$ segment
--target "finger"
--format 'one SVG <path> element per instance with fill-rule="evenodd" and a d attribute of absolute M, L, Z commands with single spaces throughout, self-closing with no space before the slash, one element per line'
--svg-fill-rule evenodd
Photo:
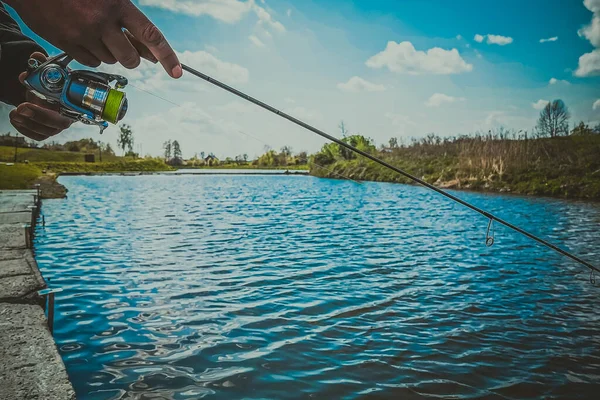
<path fill-rule="evenodd" d="M 153 63 L 157 63 L 158 61 L 154 56 L 147 46 L 146 46 L 138 40 L 128 31 L 124 29 L 124 33 L 130 42 L 135 48 L 138 52 L 141 57 Z"/>
<path fill-rule="evenodd" d="M 34 133 L 40 135 L 47 137 L 56 135 L 56 134 L 60 133 L 61 129 L 58 129 L 44 125 L 17 112 L 11 116 L 10 120 L 13 126 L 25 128 Z"/>
<path fill-rule="evenodd" d="M 171 77 L 178 78 L 182 76 L 182 70 L 181 65 L 175 53 L 158 28 L 153 24 L 148 19 L 133 3 L 129 3 L 125 11 L 122 21 L 124 27 L 136 38 L 142 43 L 149 48 L 152 53 Z"/>
<path fill-rule="evenodd" d="M 97 41 L 96 43 L 87 47 L 91 54 L 99 60 L 104 63 L 109 64 L 115 64 L 117 61 L 113 54 L 110 52 L 102 41 Z"/>
<path fill-rule="evenodd" d="M 12 122 L 11 122 L 13 125 L 20 133 L 29 138 L 38 141 L 43 141 L 49 138 L 47 137 L 49 136 L 44 136 L 37 133 L 16 123 Z"/>
<path fill-rule="evenodd" d="M 74 121 L 64 116 L 60 115 L 57 111 L 45 108 L 35 104 L 29 103 L 23 103 L 16 108 L 17 114 L 24 116 L 26 118 L 36 121 L 40 124 L 52 128 L 61 130 L 68 129 Z"/>
<path fill-rule="evenodd" d="M 35 52 L 30 55 L 30 58 L 32 58 L 37 60 L 43 63 L 47 60 L 47 56 L 40 52 Z M 24 72 L 20 74 L 18 78 L 22 85 L 24 82 L 27 76 L 27 72 Z"/>
<path fill-rule="evenodd" d="M 127 38 L 121 29 L 116 27 L 107 31 L 102 39 L 103 42 L 110 51 L 117 61 L 127 68 L 132 69 L 140 65 L 140 57 L 138 52 L 136 49 Z"/>
<path fill-rule="evenodd" d="M 10 122 L 19 132 L 31 139 L 39 141 L 47 139 L 49 137 L 40 134 L 25 127 L 15 118 L 17 113 L 16 110 L 12 110 L 9 115 Z"/>
<path fill-rule="evenodd" d="M 91 53 L 86 49 L 80 46 L 76 46 L 71 50 L 66 52 L 81 64 L 92 67 L 97 67 L 101 64 L 100 60 Z"/>

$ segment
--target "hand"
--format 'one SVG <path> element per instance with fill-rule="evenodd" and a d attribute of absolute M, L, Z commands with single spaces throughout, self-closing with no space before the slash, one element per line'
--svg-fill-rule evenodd
<path fill-rule="evenodd" d="M 31 139 L 38 141 L 42 141 L 58 134 L 65 129 L 69 128 L 74 121 L 60 114 L 58 105 L 54 105 L 40 99 L 32 93 L 28 91 L 26 95 L 26 101 L 10 112 L 9 116 L 11 124 L 22 134 Z M 36 52 L 30 56 L 43 62 L 47 59 L 44 55 Z M 25 72 L 19 75 L 19 79 L 23 84 L 28 73 Z"/>
<path fill-rule="evenodd" d="M 82 64 L 97 68 L 101 62 L 113 64 L 117 61 L 127 68 L 136 68 L 140 62 L 140 55 L 153 61 L 159 61 L 171 77 L 178 78 L 182 76 L 182 70 L 178 58 L 158 28 L 129 0 L 3 0 L 14 8 L 28 26 L 42 37 L 71 56 Z"/>

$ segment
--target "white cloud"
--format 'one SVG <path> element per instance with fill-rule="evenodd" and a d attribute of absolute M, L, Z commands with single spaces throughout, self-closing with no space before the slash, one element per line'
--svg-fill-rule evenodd
<path fill-rule="evenodd" d="M 206 15 L 223 22 L 232 24 L 238 22 L 247 15 L 252 12 L 259 18 L 259 24 L 267 25 L 275 30 L 281 32 L 285 31 L 285 27 L 279 22 L 273 19 L 270 13 L 260 6 L 256 4 L 254 0 L 241 1 L 239 0 L 140 0 L 140 5 L 165 9 L 174 12 L 198 17 Z"/>
<path fill-rule="evenodd" d="M 340 83 L 336 86 L 341 90 L 347 92 L 381 92 L 386 90 L 385 86 L 380 84 L 375 84 L 357 76 L 353 76 L 355 77 L 350 78 L 348 82 L 344 83 Z"/>
<path fill-rule="evenodd" d="M 159 64 L 153 64 L 147 61 L 143 60 L 138 68 L 134 70 L 130 70 L 126 69 L 119 64 L 110 65 L 104 64 L 98 68 L 100 71 L 117 74 L 125 76 L 138 88 L 148 91 L 170 89 L 181 91 L 189 91 L 202 90 L 206 86 L 199 81 L 192 83 L 188 80 L 174 80 L 167 75 Z M 247 83 L 249 79 L 249 73 L 247 69 L 236 64 L 226 62 L 205 51 L 185 51 L 176 53 L 180 61 L 202 71 L 211 76 L 230 84 L 236 84 Z"/>
<path fill-rule="evenodd" d="M 600 110 L 600 99 L 596 100 L 593 104 L 592 108 L 594 109 L 592 110 Z"/>
<path fill-rule="evenodd" d="M 537 110 L 543 110 L 549 102 L 550 101 L 546 100 L 541 99 L 534 103 L 532 103 L 532 107 Z"/>
<path fill-rule="evenodd" d="M 600 0 L 584 0 L 584 6 L 593 13 L 592 20 L 589 25 L 587 25 L 578 31 L 579 36 L 587 39 L 596 49 L 589 53 L 583 54 L 579 59 L 578 67 L 574 74 L 575 76 L 582 77 L 586 77 L 600 75 Z"/>
<path fill-rule="evenodd" d="M 411 42 L 406 41 L 401 43 L 390 41 L 387 45 L 386 49 L 370 58 L 365 64 L 371 68 L 381 68 L 386 67 L 392 72 L 401 73 L 405 73 L 413 75 L 426 74 L 438 74 L 442 75 L 463 73 L 472 71 L 473 66 L 465 61 L 460 55 L 457 49 L 447 50 L 437 47 L 427 50 L 427 52 L 416 50 Z"/>
<path fill-rule="evenodd" d="M 476 34 L 474 38 L 475 41 L 481 43 L 486 37 L 487 39 L 486 43 L 489 44 L 496 44 L 502 46 L 507 45 L 513 42 L 513 38 L 500 35 L 489 34 L 485 35 Z"/>
<path fill-rule="evenodd" d="M 579 59 L 579 64 L 577 69 L 574 74 L 579 77 L 586 77 L 600 75 L 600 49 L 597 49 L 589 53 L 582 55 Z"/>
<path fill-rule="evenodd" d="M 550 42 L 554 42 L 558 40 L 558 38 L 556 35 L 555 37 L 545 38 L 540 39 L 539 42 L 542 43 Z"/>
<path fill-rule="evenodd" d="M 266 46 L 259 38 L 254 35 L 252 35 L 248 37 L 252 43 L 258 47 L 266 47 Z"/>
<path fill-rule="evenodd" d="M 446 103 L 452 103 L 460 101 L 465 101 L 465 98 L 461 97 L 455 97 L 440 93 L 434 93 L 424 104 L 428 107 L 438 107 Z"/>
<path fill-rule="evenodd" d="M 462 35 L 458 34 L 456 37 L 457 40 L 462 40 L 463 39 Z"/>
<path fill-rule="evenodd" d="M 293 13 L 292 9 L 288 9 L 287 12 L 287 16 L 290 17 L 292 16 L 292 11 Z"/>
<path fill-rule="evenodd" d="M 553 78 L 550 79 L 549 82 L 550 85 L 560 84 L 564 84 L 568 85 L 571 83 L 566 80 L 560 80 L 553 77 Z"/>
<path fill-rule="evenodd" d="M 417 124 L 409 117 L 405 115 L 401 114 L 397 114 L 389 112 L 385 114 L 385 117 L 390 120 L 393 126 L 398 127 L 416 126 Z"/>

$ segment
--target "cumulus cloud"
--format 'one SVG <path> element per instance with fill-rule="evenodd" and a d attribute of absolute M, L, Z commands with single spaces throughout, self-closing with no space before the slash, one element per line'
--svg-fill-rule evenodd
<path fill-rule="evenodd" d="M 370 58 L 366 63 L 368 67 L 376 69 L 387 67 L 391 72 L 400 73 L 405 73 L 413 75 L 426 74 L 438 74 L 442 75 L 455 74 L 472 71 L 473 66 L 465 61 L 460 55 L 457 49 L 447 50 L 436 47 L 425 51 L 417 51 L 411 42 L 406 41 L 399 43 L 390 40 L 387 45 L 386 49 Z"/>
<path fill-rule="evenodd" d="M 534 103 L 532 103 L 532 107 L 537 110 L 543 110 L 549 102 L 550 101 L 546 100 L 541 99 Z"/>
<path fill-rule="evenodd" d="M 253 35 L 252 35 L 248 37 L 252 43 L 258 47 L 266 47 L 266 46 L 257 36 Z"/>
<path fill-rule="evenodd" d="M 596 100 L 593 104 L 592 108 L 594 109 L 592 110 L 600 110 L 600 99 Z"/>
<path fill-rule="evenodd" d="M 104 64 L 97 69 L 104 72 L 123 75 L 129 79 L 134 85 L 142 90 L 148 91 L 170 89 L 181 91 L 190 91 L 201 90 L 206 86 L 199 82 L 190 83 L 189 81 L 173 80 L 167 75 L 159 64 L 153 64 L 147 61 L 143 60 L 138 68 L 134 70 L 130 70 L 126 69 L 119 64 L 110 65 Z M 205 51 L 185 51 L 176 53 L 180 61 L 195 68 L 203 71 L 209 75 L 230 84 L 236 84 L 247 83 L 249 79 L 249 73 L 247 69 L 239 65 L 223 61 L 211 54 Z"/>
<path fill-rule="evenodd" d="M 341 90 L 347 92 L 381 92 L 386 90 L 385 86 L 380 84 L 375 84 L 357 76 L 353 76 L 355 77 L 350 78 L 348 82 L 344 83 L 340 83 L 336 86 Z"/>
<path fill-rule="evenodd" d="M 589 24 L 585 26 L 578 31 L 579 36 L 588 40 L 596 49 L 589 53 L 583 54 L 579 59 L 578 67 L 574 74 L 579 77 L 586 77 L 600 75 L 600 0 L 584 0 L 584 6 L 593 13 L 592 20 Z"/>
<path fill-rule="evenodd" d="M 502 46 L 507 45 L 513 42 L 513 38 L 500 35 L 490 34 L 485 35 L 477 34 L 474 36 L 474 40 L 479 43 L 481 43 L 487 38 L 486 44 L 494 44 Z"/>
<path fill-rule="evenodd" d="M 250 13 L 254 13 L 259 19 L 258 23 L 262 25 L 267 25 L 276 31 L 284 32 L 285 28 L 282 24 L 274 19 L 271 14 L 253 0 L 242 1 L 240 0 L 140 0 L 140 5 L 165 9 L 172 12 L 184 14 L 197 17 L 206 15 L 223 22 L 232 24 L 238 22 L 243 18 Z"/>
<path fill-rule="evenodd" d="M 424 104 L 428 107 L 438 107 L 444 104 L 450 103 L 454 103 L 459 101 L 463 101 L 466 99 L 462 97 L 455 97 L 440 93 L 434 93 Z"/>
<path fill-rule="evenodd" d="M 554 42 L 558 40 L 558 38 L 556 35 L 555 37 L 545 38 L 540 39 L 539 42 L 542 43 L 550 42 Z"/>
<path fill-rule="evenodd" d="M 549 82 L 550 85 L 560 84 L 564 84 L 568 85 L 571 83 L 566 80 L 560 80 L 553 77 L 553 78 L 550 79 Z"/>

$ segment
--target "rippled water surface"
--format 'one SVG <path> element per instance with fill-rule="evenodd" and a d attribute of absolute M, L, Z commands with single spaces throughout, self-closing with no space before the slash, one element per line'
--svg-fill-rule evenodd
<path fill-rule="evenodd" d="M 591 286 L 587 270 L 497 225 L 494 248 L 485 248 L 486 220 L 419 187 L 373 183 L 360 184 L 296 176 L 147 176 L 139 177 L 63 177 L 60 181 L 69 188 L 69 199 L 44 201 L 45 227 L 39 226 L 36 241 L 37 260 L 50 286 L 64 289 L 57 299 L 56 341 L 80 399 L 195 399 L 205 396 L 218 399 L 315 398 L 432 398 L 597 399 L 600 392 L 600 287 Z M 600 263 L 600 204 L 464 193 L 458 195 L 575 251 L 592 262 Z"/>

